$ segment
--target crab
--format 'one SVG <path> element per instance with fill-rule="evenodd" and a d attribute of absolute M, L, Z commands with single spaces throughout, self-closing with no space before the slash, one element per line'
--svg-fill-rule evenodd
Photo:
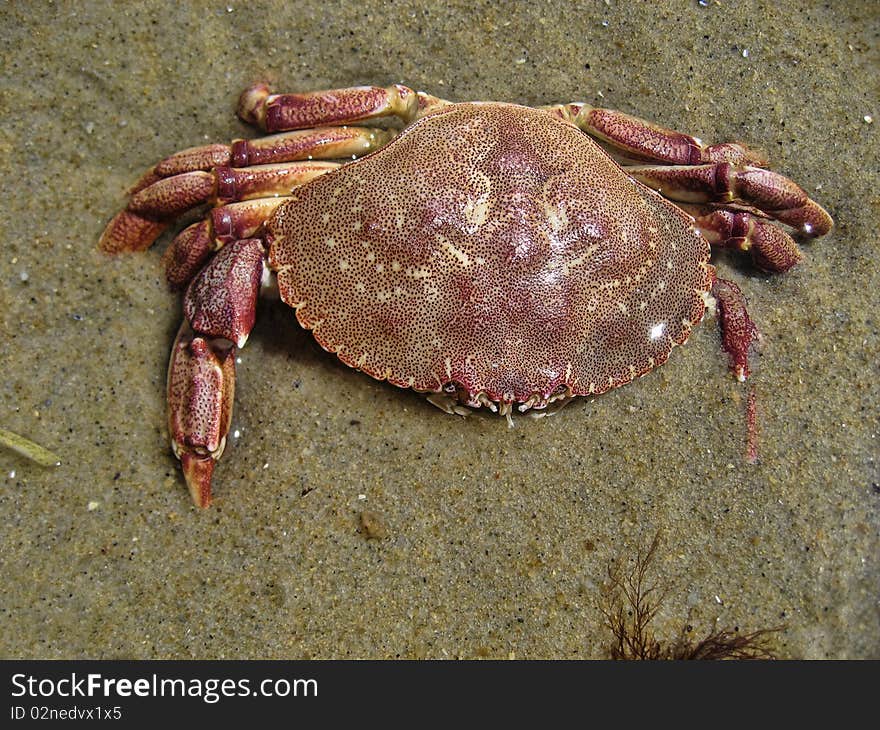
<path fill-rule="evenodd" d="M 108 253 L 145 250 L 171 222 L 191 210 L 210 205 L 207 215 L 177 234 L 163 256 L 171 288 L 184 288 L 184 319 L 172 348 L 167 381 L 169 434 L 195 505 L 211 504 L 213 467 L 223 451 L 232 415 L 236 349 L 243 347 L 254 323 L 259 292 L 273 293 L 296 310 L 297 321 L 342 362 L 380 380 L 427 394 L 432 403 L 456 415 L 484 407 L 510 419 L 512 411 L 550 413 L 575 396 L 596 395 L 630 382 L 665 362 L 674 346 L 684 343 L 709 308 L 718 313 L 723 348 L 738 380 L 749 376 L 749 350 L 759 336 L 737 284 L 719 278 L 710 262 L 711 246 L 748 251 L 759 269 L 783 273 L 802 258 L 792 235 L 821 236 L 833 227 L 831 216 L 790 179 L 768 169 L 763 156 L 741 143 L 704 145 L 699 139 L 614 110 L 573 103 L 537 107 L 491 102 L 454 103 L 402 86 L 366 86 L 298 94 L 275 94 L 259 83 L 240 95 L 237 114 L 271 135 L 185 149 L 154 165 L 133 188 L 126 208 L 108 223 L 99 244 Z"/>

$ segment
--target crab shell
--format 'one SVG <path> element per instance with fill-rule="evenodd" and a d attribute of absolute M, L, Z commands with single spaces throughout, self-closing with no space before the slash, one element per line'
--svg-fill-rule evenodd
<path fill-rule="evenodd" d="M 298 188 L 267 222 L 270 267 L 276 271 L 281 298 L 296 310 L 298 321 L 346 364 L 398 386 L 429 392 L 451 391 L 468 406 L 542 408 L 559 398 L 603 392 L 628 382 L 664 362 L 675 345 L 683 343 L 702 316 L 712 280 L 709 243 L 696 231 L 692 217 L 626 174 L 604 151 L 570 123 L 523 106 L 495 103 L 449 104 L 422 118 L 384 148 Z"/>

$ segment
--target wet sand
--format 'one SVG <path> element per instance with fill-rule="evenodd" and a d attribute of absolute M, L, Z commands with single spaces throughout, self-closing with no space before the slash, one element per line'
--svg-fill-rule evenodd
<path fill-rule="evenodd" d="M 659 529 L 665 537 L 652 574 L 670 589 L 654 630 L 670 640 L 687 624 L 696 636 L 724 626 L 746 631 L 784 625 L 774 644 L 780 656 L 794 658 L 880 658 L 880 470 L 878 466 L 878 166 L 878 11 L 875 3 L 590 3 L 577 10 L 562 2 L 504 7 L 493 3 L 238 3 L 171 5 L 159 2 L 14 4 L 0 8 L 2 186 L 0 278 L 0 424 L 56 450 L 64 464 L 47 470 L 1 450 L 0 655 L 8 658 L 603 657 L 610 642 L 598 605 L 610 561 L 630 561 Z M 767 150 L 775 168 L 797 181 L 833 213 L 838 225 L 829 237 L 804 244 L 804 263 L 783 277 L 757 273 L 738 256 L 718 256 L 719 271 L 740 283 L 765 340 L 752 380 L 759 402 L 760 463 L 744 462 L 745 389 L 729 375 L 711 319 L 665 365 L 644 379 L 541 420 L 446 416 L 416 396 L 349 370 L 319 348 L 283 305 L 266 303 L 239 365 L 234 432 L 216 475 L 216 506 L 204 512 L 192 507 L 167 439 L 163 401 L 167 354 L 181 316 L 178 299 L 166 289 L 159 257 L 169 235 L 146 254 L 109 259 L 95 249 L 104 224 L 125 202 L 124 192 L 151 163 L 180 148 L 252 134 L 232 113 L 240 89 L 261 78 L 286 91 L 400 82 L 455 100 L 492 99 L 534 104 L 578 100 L 628 111 L 713 141 L 743 139 Z"/>

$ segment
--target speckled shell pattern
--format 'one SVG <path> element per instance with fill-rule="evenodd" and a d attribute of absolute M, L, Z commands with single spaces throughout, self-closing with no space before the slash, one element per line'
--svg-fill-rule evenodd
<path fill-rule="evenodd" d="M 574 127 L 543 112 L 511 104 L 471 103 L 446 106 L 416 122 L 385 148 L 299 187 L 269 221 L 270 267 L 277 272 L 280 295 L 321 344 L 347 364 L 396 385 L 432 393 L 455 388 L 469 404 L 488 401 L 540 408 L 557 397 L 604 392 L 632 380 L 665 361 L 674 345 L 683 343 L 704 312 L 704 294 L 710 287 L 709 246 L 686 213 L 631 178 L 593 142 Z"/>

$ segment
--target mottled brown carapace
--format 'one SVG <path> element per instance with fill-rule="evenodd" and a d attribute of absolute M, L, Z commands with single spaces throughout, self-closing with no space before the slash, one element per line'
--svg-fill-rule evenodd
<path fill-rule="evenodd" d="M 664 362 L 673 346 L 684 342 L 705 311 L 703 295 L 710 290 L 709 246 L 680 209 L 626 175 L 596 144 L 573 126 L 537 110 L 509 104 L 479 103 L 444 107 L 413 124 L 385 148 L 299 188 L 269 222 L 270 267 L 277 271 L 281 299 L 297 309 L 298 321 L 343 362 L 399 386 L 435 392 L 451 384 L 481 400 L 543 407 L 552 396 L 599 393 L 620 385 Z"/>

